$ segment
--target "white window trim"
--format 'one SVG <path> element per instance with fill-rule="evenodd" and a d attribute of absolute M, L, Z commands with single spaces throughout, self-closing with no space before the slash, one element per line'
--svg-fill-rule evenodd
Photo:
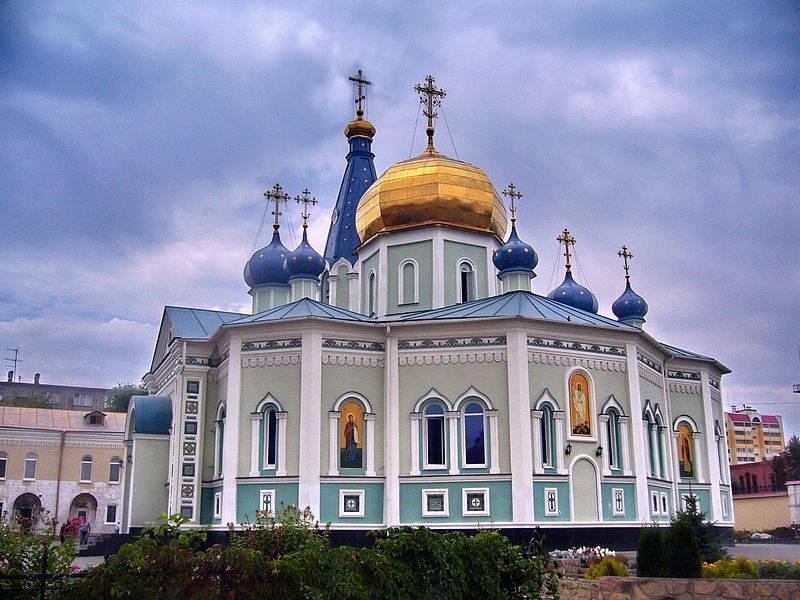
<path fill-rule="evenodd" d="M 422 489 L 422 517 L 449 517 L 449 489 Z M 443 495 L 443 511 L 428 511 L 428 497 L 433 495 Z"/>
<path fill-rule="evenodd" d="M 541 426 L 543 430 L 544 440 L 548 447 L 547 460 L 542 457 L 542 468 L 552 468 L 556 467 L 554 460 L 555 449 L 554 436 L 554 411 L 552 407 L 548 406 L 546 410 L 542 408 Z M 542 444 L 542 436 L 541 434 L 537 443 Z"/>
<path fill-rule="evenodd" d="M 468 301 L 478 300 L 477 289 L 477 268 L 473 261 L 465 257 L 460 257 L 456 263 L 456 282 L 457 290 L 456 303 L 459 304 L 463 303 L 462 299 L 461 266 L 466 263 L 470 266 L 472 275 L 471 288 Z"/>
<path fill-rule="evenodd" d="M 366 312 L 367 316 L 372 316 L 377 314 L 377 276 L 376 272 L 373 268 L 367 275 L 367 293 Z"/>
<path fill-rule="evenodd" d="M 86 461 L 82 458 L 80 465 L 80 476 L 79 483 L 92 483 L 93 459 L 89 456 L 90 460 Z M 89 464 L 89 477 L 85 479 L 83 476 L 84 465 Z"/>
<path fill-rule="evenodd" d="M 365 514 L 365 493 L 363 489 L 339 489 L 339 518 L 363 518 Z M 345 512 L 345 496 L 357 496 L 359 499 L 359 510 L 356 512 Z"/>
<path fill-rule="evenodd" d="M 275 489 L 261 489 L 259 493 L 259 506 L 258 510 L 263 512 L 264 502 L 265 498 L 269 497 L 270 501 L 271 510 L 267 512 L 266 516 L 270 517 L 275 516 Z"/>
<path fill-rule="evenodd" d="M 119 459 L 115 460 L 111 460 L 109 463 L 109 472 L 108 485 L 120 485 L 122 480 L 123 463 L 120 457 Z M 111 477 L 112 466 L 116 463 L 119 467 L 117 471 L 118 479 L 114 480 Z"/>
<path fill-rule="evenodd" d="M 27 458 L 26 456 L 24 463 L 23 477 L 23 481 L 35 481 L 37 477 L 38 471 L 38 457 L 34 458 Z M 34 472 L 32 477 L 26 477 L 25 474 L 27 471 L 27 465 L 28 461 L 32 461 L 34 464 Z"/>
<path fill-rule="evenodd" d="M 466 517 L 475 516 L 490 516 L 490 493 L 489 488 L 462 488 L 462 515 Z M 484 510 L 480 511 L 472 511 L 468 510 L 467 497 L 468 494 L 474 494 L 479 493 L 483 495 L 484 503 Z"/>
<path fill-rule="evenodd" d="M 222 492 L 215 492 L 214 495 L 213 518 L 221 518 L 222 508 Z"/>
<path fill-rule="evenodd" d="M 545 487 L 544 490 L 544 516 L 557 516 L 560 514 L 559 501 L 559 497 L 558 488 L 552 487 Z M 555 506 L 554 510 L 549 510 L 548 505 L 548 496 L 552 493 L 554 497 L 555 501 Z"/>
<path fill-rule="evenodd" d="M 487 443 L 487 434 L 489 434 L 489 421 L 487 413 L 487 408 L 481 403 L 473 399 L 465 403 L 459 412 L 459 416 L 461 420 L 461 458 L 462 468 L 467 469 L 482 469 L 488 466 L 487 460 L 489 453 L 489 446 Z M 483 420 L 483 426 L 484 438 L 483 442 L 484 450 L 484 462 L 479 464 L 471 464 L 467 463 L 466 448 L 466 421 L 467 417 L 466 408 L 473 403 L 478 404 L 481 408 L 481 417 Z M 469 416 L 475 417 L 477 415 L 473 414 Z"/>
<path fill-rule="evenodd" d="M 5 456 L 0 456 L 0 463 L 4 463 L 4 468 L 2 471 L 2 476 L 0 476 L 0 481 L 2 481 L 6 480 L 6 478 L 8 470 L 8 459 L 7 455 L 3 455 Z"/>
<path fill-rule="evenodd" d="M 450 457 L 448 455 L 448 437 L 449 431 L 447 415 L 448 411 L 448 407 L 437 404 L 443 411 L 441 415 L 437 414 L 429 417 L 426 413 L 427 407 L 423 410 L 422 417 L 422 424 L 423 430 L 422 434 L 423 456 L 423 470 L 440 470 L 448 468 L 448 461 Z M 428 419 L 439 418 L 440 416 L 442 420 L 442 437 L 443 463 L 439 464 L 429 463 L 428 458 Z"/>
<path fill-rule="evenodd" d="M 723 517 L 729 517 L 729 509 L 728 496 L 725 494 L 721 494 L 721 503 L 722 513 Z"/>
<path fill-rule="evenodd" d="M 397 302 L 398 306 L 417 304 L 419 303 L 419 268 L 417 262 L 411 258 L 407 258 L 400 263 L 398 267 L 398 295 Z M 405 302 L 405 288 L 403 271 L 406 264 L 412 265 L 413 269 L 413 296 L 411 301 Z"/>
<path fill-rule="evenodd" d="M 651 491 L 651 497 L 650 495 L 651 504 L 650 508 L 653 515 L 661 515 L 660 505 L 659 492 L 657 491 Z"/>
<path fill-rule="evenodd" d="M 280 438 L 278 431 L 278 410 L 276 406 L 270 405 L 262 412 L 262 434 L 263 438 L 262 457 L 262 469 L 268 470 L 272 469 L 276 469 L 277 465 L 278 445 Z M 275 450 L 275 463 L 269 463 L 268 458 L 269 452 L 268 452 L 270 440 L 269 437 L 269 415 L 270 411 L 274 412 L 276 421 L 275 432 L 276 439 Z"/>
<path fill-rule="evenodd" d="M 670 515 L 668 494 L 665 492 L 660 492 L 661 512 L 662 515 Z"/>
<path fill-rule="evenodd" d="M 612 516 L 625 516 L 625 494 L 623 488 L 611 488 L 612 506 Z M 616 498 L 618 493 L 621 497 L 621 509 L 617 509 Z"/>
<path fill-rule="evenodd" d="M 111 525 L 115 524 L 118 517 L 119 506 L 115 504 L 111 504 L 106 506 L 104 521 L 104 525 Z M 110 521 L 108 519 L 108 510 L 111 506 L 115 507 L 115 516 L 114 520 Z"/>

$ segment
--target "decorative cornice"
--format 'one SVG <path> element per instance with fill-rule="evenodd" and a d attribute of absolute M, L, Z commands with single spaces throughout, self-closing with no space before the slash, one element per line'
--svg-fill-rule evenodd
<path fill-rule="evenodd" d="M 699 384 L 687 383 L 676 383 L 670 382 L 667 389 L 671 392 L 692 394 L 697 395 L 701 395 L 701 388 Z"/>
<path fill-rule="evenodd" d="M 672 370 L 668 370 L 667 373 L 668 378 L 673 379 L 678 379 L 682 380 L 695 381 L 700 382 L 701 377 L 699 372 L 686 371 Z"/>
<path fill-rule="evenodd" d="M 594 344 L 572 341 L 535 337 L 533 338 L 528 338 L 527 343 L 529 347 L 538 347 L 562 350 L 586 352 L 614 356 L 625 357 L 625 347 L 618 346 Z"/>
<path fill-rule="evenodd" d="M 60 445 L 60 441 L 56 440 L 35 439 L 27 438 L 0 437 L 0 444 L 28 446 L 52 446 L 56 447 Z"/>
<path fill-rule="evenodd" d="M 121 441 L 117 443 L 107 442 L 87 442 L 69 441 L 65 443 L 65 447 L 76 448 L 85 448 L 108 449 L 117 449 L 121 451 L 124 447 Z"/>
<path fill-rule="evenodd" d="M 385 344 L 378 342 L 353 340 L 349 340 L 328 338 L 324 338 L 322 344 L 322 348 L 331 349 L 356 350 L 374 352 L 385 352 Z"/>
<path fill-rule="evenodd" d="M 573 356 L 562 354 L 553 354 L 541 352 L 528 352 L 528 362 L 545 365 L 567 366 L 568 367 L 579 366 L 592 369 L 598 369 L 603 371 L 626 372 L 626 365 L 624 361 L 603 360 L 603 359 L 578 356 Z"/>
<path fill-rule="evenodd" d="M 658 387 L 663 389 L 664 383 L 662 376 L 653 372 L 649 369 L 639 369 L 639 374 L 641 378 Z"/>
<path fill-rule="evenodd" d="M 241 348 L 242 352 L 247 352 L 267 350 L 282 350 L 290 348 L 300 348 L 302 344 L 301 338 L 292 338 L 290 339 L 254 341 L 247 341 L 243 342 Z"/>
<path fill-rule="evenodd" d="M 648 367 L 660 374 L 662 373 L 662 366 L 652 359 L 645 355 L 637 351 L 637 360 Z"/>
<path fill-rule="evenodd" d="M 321 360 L 322 364 L 349 366 L 384 367 L 385 362 L 383 357 L 375 356 L 366 356 L 362 354 L 356 354 L 335 352 L 323 352 Z"/>
<path fill-rule="evenodd" d="M 243 368 L 262 367 L 266 366 L 269 367 L 279 365 L 296 365 L 301 362 L 300 353 L 290 354 L 291 355 L 283 354 L 263 355 L 255 357 L 243 357 L 241 363 Z"/>
<path fill-rule="evenodd" d="M 496 336 L 494 337 L 483 337 L 461 338 L 411 340 L 402 340 L 398 342 L 398 350 L 422 350 L 438 348 L 458 348 L 475 347 L 498 346 L 506 346 L 506 336 Z"/>
<path fill-rule="evenodd" d="M 399 356 L 399 366 L 465 364 L 484 363 L 505 362 L 507 358 L 506 350 L 498 350 L 493 351 L 489 350 L 481 351 L 470 351 L 439 353 L 404 353 Z"/>
<path fill-rule="evenodd" d="M 194 356 L 187 356 L 184 361 L 184 364 L 190 366 L 210 366 L 210 359 L 206 357 Z"/>

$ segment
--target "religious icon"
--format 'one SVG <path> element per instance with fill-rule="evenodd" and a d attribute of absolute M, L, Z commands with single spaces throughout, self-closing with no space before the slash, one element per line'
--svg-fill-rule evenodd
<path fill-rule="evenodd" d="M 592 417 L 590 409 L 589 385 L 586 376 L 580 373 L 575 373 L 570 378 L 569 385 L 572 434 L 578 436 L 592 437 Z"/>
<path fill-rule="evenodd" d="M 364 413 L 363 409 L 359 403 L 354 401 L 348 401 L 343 404 L 341 410 L 340 429 L 341 433 L 340 438 L 340 468 L 363 468 L 363 429 Z"/>
<path fill-rule="evenodd" d="M 694 477 L 693 451 L 692 436 L 692 432 L 688 425 L 683 423 L 678 426 L 678 438 L 677 438 L 679 465 L 679 471 L 680 477 L 686 478 L 690 478 Z"/>

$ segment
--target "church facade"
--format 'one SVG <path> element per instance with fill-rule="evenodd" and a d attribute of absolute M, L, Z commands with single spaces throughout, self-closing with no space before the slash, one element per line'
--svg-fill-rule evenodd
<path fill-rule="evenodd" d="M 439 154 L 433 145 L 435 111 L 443 95 L 431 78 L 418 87 L 428 119 L 426 151 L 376 176 L 371 147 L 375 129 L 359 108 L 367 81 L 358 73 L 357 116 L 345 129 L 350 150 L 323 257 L 304 238 L 298 248 L 289 251 L 280 240 L 279 215 L 289 197 L 278 184 L 265 195 L 274 205 L 274 238 L 248 261 L 244 273 L 253 305 L 252 315 L 166 306 L 151 368 L 144 379 L 153 396 L 134 398 L 129 409 L 122 523 L 124 531 L 149 525 L 164 511 L 183 514 L 191 525 L 218 529 L 255 520 L 257 511 L 277 512 L 283 504 L 307 507 L 334 531 L 413 525 L 459 529 L 483 527 L 592 533 L 636 530 L 650 522 L 664 522 L 692 496 L 710 521 L 732 529 L 733 519 L 720 381 L 729 370 L 717 360 L 655 340 L 643 329 L 647 305 L 630 287 L 627 247 L 619 253 L 625 262 L 625 290 L 612 308 L 616 318 L 599 315 L 595 296 L 572 277 L 569 251 L 575 240 L 566 229 L 559 237 L 567 257 L 564 281 L 546 297 L 530 292 L 538 260 L 535 250 L 518 237 L 515 225 L 518 193 L 512 183 L 503 193 L 510 201 L 511 217 L 491 181 L 480 168 Z M 307 191 L 297 197 L 307 218 L 312 199 Z"/>

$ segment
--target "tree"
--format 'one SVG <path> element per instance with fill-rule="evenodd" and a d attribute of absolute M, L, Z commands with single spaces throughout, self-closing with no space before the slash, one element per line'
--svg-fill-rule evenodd
<path fill-rule="evenodd" d="M 794 434 L 790 439 L 784 451 L 772 460 L 773 470 L 777 486 L 784 486 L 787 481 L 800 480 L 800 438 Z"/>
<path fill-rule="evenodd" d="M 33 408 L 52 408 L 53 405 L 45 394 L 38 393 L 34 393 L 28 396 L 24 395 L 12 394 L 8 396 L 4 397 L 0 405 Z"/>
<path fill-rule="evenodd" d="M 131 383 L 123 383 L 119 382 L 108 394 L 105 407 L 112 412 L 127 412 L 129 402 L 132 396 L 137 395 L 148 395 L 147 389 L 141 384 L 135 385 Z"/>

